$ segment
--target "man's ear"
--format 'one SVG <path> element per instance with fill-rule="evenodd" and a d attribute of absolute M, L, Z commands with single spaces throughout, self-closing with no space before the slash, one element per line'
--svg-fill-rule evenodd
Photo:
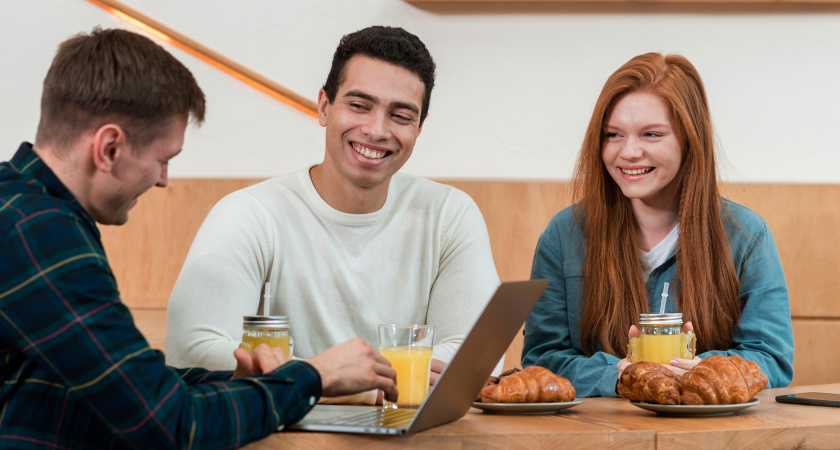
<path fill-rule="evenodd" d="M 318 106 L 319 124 L 324 128 L 327 124 L 327 116 L 329 109 L 331 106 L 327 95 L 323 88 L 320 88 L 318 95 Z"/>
<path fill-rule="evenodd" d="M 93 141 L 93 161 L 98 171 L 110 172 L 119 157 L 121 157 L 123 152 L 129 151 L 124 130 L 117 124 L 110 123 L 101 126 L 95 131 Z"/>
<path fill-rule="evenodd" d="M 427 118 L 428 120 L 429 114 L 427 113 L 425 118 L 424 118 L 422 123 L 418 128 L 418 136 L 422 131 L 423 127 L 426 123 Z"/>

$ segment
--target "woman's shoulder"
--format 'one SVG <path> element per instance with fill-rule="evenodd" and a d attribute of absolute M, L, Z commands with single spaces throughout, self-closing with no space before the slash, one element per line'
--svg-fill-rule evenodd
<path fill-rule="evenodd" d="M 578 216 L 583 213 L 580 211 L 579 204 L 573 204 L 561 210 L 552 217 L 547 228 L 548 229 L 552 229 L 556 228 L 561 229 L 568 229 L 575 221 Z"/>
<path fill-rule="evenodd" d="M 758 213 L 743 205 L 726 198 L 722 198 L 722 204 L 726 212 L 742 227 L 753 234 L 767 227 L 767 223 Z"/>
<path fill-rule="evenodd" d="M 583 234 L 581 224 L 583 219 L 582 212 L 579 204 L 574 204 L 561 210 L 552 217 L 545 229 L 541 235 L 541 239 L 553 242 L 564 242 L 574 240 L 581 241 Z"/>

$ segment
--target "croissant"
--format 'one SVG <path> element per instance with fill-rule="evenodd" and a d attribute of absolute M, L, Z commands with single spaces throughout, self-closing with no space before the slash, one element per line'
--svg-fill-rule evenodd
<path fill-rule="evenodd" d="M 638 362 L 630 365 L 622 372 L 617 385 L 617 390 L 620 396 L 635 401 L 668 405 L 675 405 L 680 403 L 680 378 L 661 364 L 649 362 Z"/>
<path fill-rule="evenodd" d="M 745 403 L 750 400 L 768 384 L 768 378 L 761 371 L 756 363 L 752 361 L 747 361 L 736 355 L 726 357 L 718 355 L 714 355 L 704 359 L 682 377 L 682 390 L 681 403 L 687 405 L 716 405 Z"/>
<path fill-rule="evenodd" d="M 516 369 L 501 374 L 497 381 L 491 378 L 479 394 L 480 401 L 486 403 L 533 403 L 556 402 L 568 402 L 575 399 L 575 390 L 569 380 L 555 374 L 546 368 L 537 366 L 532 366 L 521 370 Z"/>

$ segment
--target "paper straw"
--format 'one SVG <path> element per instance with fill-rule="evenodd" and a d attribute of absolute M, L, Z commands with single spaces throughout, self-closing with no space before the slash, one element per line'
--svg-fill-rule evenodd
<path fill-rule="evenodd" d="M 660 313 L 660 314 L 664 314 L 665 312 L 666 304 L 668 295 L 669 283 L 665 281 L 664 286 L 663 293 L 661 294 Z"/>
<path fill-rule="evenodd" d="M 269 283 L 267 279 L 264 286 L 264 315 L 269 317 L 270 313 L 270 298 L 271 296 L 269 290 Z"/>

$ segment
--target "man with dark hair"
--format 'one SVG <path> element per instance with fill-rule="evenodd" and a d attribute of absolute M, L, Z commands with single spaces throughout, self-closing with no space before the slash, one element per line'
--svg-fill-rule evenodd
<path fill-rule="evenodd" d="M 462 191 L 421 178 L 397 173 L 410 156 L 425 120 L 434 83 L 435 62 L 419 38 L 400 28 L 374 26 L 343 36 L 335 53 L 331 70 L 318 99 L 320 124 L 327 129 L 323 163 L 243 189 L 222 199 L 212 210 L 197 235 L 169 301 L 167 336 L 168 362 L 176 366 L 201 365 L 217 369 L 232 367 L 229 355 L 242 334 L 241 317 L 266 310 L 262 300 L 270 291 L 270 313 L 289 316 L 295 356 L 307 357 L 345 339 L 357 336 L 374 345 L 378 342 L 377 325 L 383 323 L 435 325 L 431 384 L 459 346 L 499 282 L 492 257 L 486 225 L 475 203 Z M 380 401 L 374 391 L 344 401 L 371 403 Z"/>
<path fill-rule="evenodd" d="M 384 358 L 360 339 L 352 340 L 305 361 L 291 361 L 283 352 L 260 345 L 253 353 L 237 350 L 235 372 L 211 372 L 200 368 L 176 369 L 165 366 L 163 354 L 150 348 L 122 303 L 95 224 L 123 224 L 140 195 L 153 186 L 167 186 L 167 162 L 181 151 L 189 115 L 199 124 L 204 116 L 204 96 L 188 69 L 151 40 L 124 30 L 98 30 L 73 37 L 61 45 L 43 84 L 42 113 L 34 145 L 24 142 L 10 161 L 0 164 L 0 326 L 0 404 L 0 448 L 148 448 L 233 447 L 260 438 L 303 417 L 321 395 L 344 395 L 374 388 L 387 389 L 389 398 L 396 399 L 395 373 Z"/>

